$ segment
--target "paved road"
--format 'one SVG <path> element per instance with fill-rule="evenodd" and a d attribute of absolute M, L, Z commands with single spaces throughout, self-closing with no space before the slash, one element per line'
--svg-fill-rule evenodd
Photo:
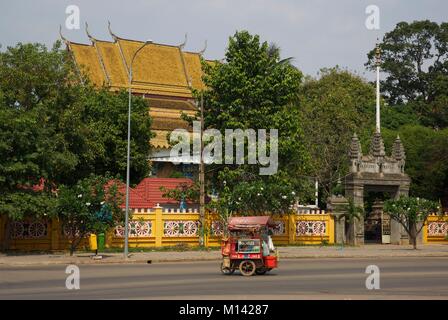
<path fill-rule="evenodd" d="M 124 264 L 86 265 L 80 266 L 81 279 L 80 290 L 66 290 L 65 285 L 66 275 L 64 266 L 13 267 L 0 266 L 0 299 L 190 299 L 390 299 L 408 299 L 412 298 L 431 299 L 448 299 L 448 258 L 395 258 L 373 259 L 298 259 L 281 261 L 280 268 L 264 276 L 243 277 L 238 274 L 226 276 L 220 274 L 217 262 L 196 262 L 145 264 Z M 365 281 L 368 276 L 365 272 L 366 266 L 376 264 L 381 270 L 380 290 L 366 290 Z"/>

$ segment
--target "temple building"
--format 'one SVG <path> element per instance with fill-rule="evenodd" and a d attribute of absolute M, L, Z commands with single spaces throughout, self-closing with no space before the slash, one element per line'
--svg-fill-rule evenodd
<path fill-rule="evenodd" d="M 171 131 L 178 128 L 190 130 L 187 123 L 180 118 L 182 113 L 192 116 L 196 114 L 196 104 L 192 92 L 196 89 L 203 89 L 201 59 L 205 48 L 200 52 L 189 52 L 183 50 L 185 43 L 178 45 L 170 45 L 151 42 L 144 47 L 136 56 L 132 66 L 132 75 L 131 92 L 135 95 L 139 95 L 148 100 L 150 113 L 152 120 L 152 130 L 156 135 L 150 142 L 153 150 L 150 159 L 152 163 L 152 176 L 163 178 L 172 176 L 175 171 L 188 178 L 196 178 L 197 165 L 191 164 L 174 164 L 169 162 L 170 146 L 167 137 Z M 61 36 L 75 62 L 76 67 L 80 74 L 86 74 L 94 85 L 100 87 L 105 86 L 112 91 L 129 90 L 129 76 L 130 61 L 135 53 L 145 42 L 126 39 L 117 36 L 108 28 L 113 41 L 98 40 L 91 36 L 86 26 L 86 32 L 91 44 L 86 44 L 71 42 Z"/>

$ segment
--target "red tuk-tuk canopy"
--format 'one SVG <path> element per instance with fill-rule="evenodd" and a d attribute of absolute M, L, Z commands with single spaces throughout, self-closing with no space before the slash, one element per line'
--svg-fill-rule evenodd
<path fill-rule="evenodd" d="M 273 221 L 270 216 L 247 216 L 245 217 L 233 217 L 229 218 L 228 222 L 228 226 L 229 230 L 253 229 L 255 228 L 256 229 L 260 228 L 264 226 L 275 226 L 274 222 Z"/>

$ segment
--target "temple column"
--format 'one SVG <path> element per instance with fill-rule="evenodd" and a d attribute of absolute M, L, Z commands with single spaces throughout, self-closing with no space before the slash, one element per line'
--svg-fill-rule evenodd
<path fill-rule="evenodd" d="M 404 227 L 397 221 L 393 219 L 391 219 L 391 244 L 403 245 L 404 244 L 409 244 L 409 237 Z M 407 185 L 402 185 L 397 188 L 397 192 L 395 194 L 394 199 L 398 199 L 402 196 L 408 196 L 409 192 L 409 186 Z M 417 240 L 417 242 L 422 241 L 421 235 L 420 234 Z"/>
<path fill-rule="evenodd" d="M 346 197 L 353 199 L 354 206 L 364 208 L 364 188 L 363 184 L 353 183 L 348 183 L 345 188 L 346 193 Z M 362 215 L 359 219 L 355 219 L 352 227 L 349 233 L 351 239 L 352 239 L 351 243 L 354 245 L 364 245 L 364 218 Z"/>
<path fill-rule="evenodd" d="M 330 214 L 334 219 L 334 243 L 343 245 L 348 242 L 345 236 L 346 233 L 345 228 L 345 218 L 343 217 L 346 213 L 348 202 L 346 198 L 342 196 L 334 196 L 334 195 L 327 199 L 327 209 L 330 210 Z"/>

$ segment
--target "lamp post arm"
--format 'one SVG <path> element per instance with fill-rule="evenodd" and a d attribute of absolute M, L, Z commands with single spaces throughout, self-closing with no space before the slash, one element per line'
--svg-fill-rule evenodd
<path fill-rule="evenodd" d="M 137 55 L 145 46 L 149 44 L 149 42 L 145 42 L 142 46 L 138 48 L 136 52 L 134 53 L 132 58 L 131 61 L 129 71 L 129 83 L 131 86 L 133 74 L 132 73 L 132 67 L 135 59 Z"/>
<path fill-rule="evenodd" d="M 128 73 L 129 78 L 128 99 L 128 121 L 127 144 L 127 156 L 126 179 L 126 188 L 125 221 L 125 236 L 124 255 L 125 260 L 128 258 L 129 236 L 129 199 L 130 177 L 130 150 L 131 128 L 131 112 L 132 90 L 132 77 L 133 79 L 132 66 L 134 61 L 137 55 L 144 47 L 151 42 L 146 41 L 133 55 L 130 63 L 129 70 L 129 75 Z"/>

